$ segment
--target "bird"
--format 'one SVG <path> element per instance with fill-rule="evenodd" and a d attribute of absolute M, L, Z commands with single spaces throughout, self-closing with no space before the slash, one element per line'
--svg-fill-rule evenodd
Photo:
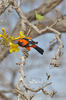
<path fill-rule="evenodd" d="M 38 42 L 33 41 L 31 37 L 23 37 L 25 38 L 18 39 L 17 44 L 22 47 L 25 47 L 29 52 L 31 49 L 31 47 L 38 51 L 42 56 L 44 52 L 44 50 L 43 49 L 38 46 L 37 47 Z"/>

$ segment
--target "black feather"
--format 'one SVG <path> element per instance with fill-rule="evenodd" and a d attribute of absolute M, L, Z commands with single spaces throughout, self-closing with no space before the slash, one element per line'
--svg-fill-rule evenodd
<path fill-rule="evenodd" d="M 37 46 L 33 49 L 36 49 L 39 53 L 43 55 L 44 51 L 43 49 Z"/>
<path fill-rule="evenodd" d="M 22 42 L 18 42 L 19 47 L 20 46 L 23 46 L 23 43 Z"/>

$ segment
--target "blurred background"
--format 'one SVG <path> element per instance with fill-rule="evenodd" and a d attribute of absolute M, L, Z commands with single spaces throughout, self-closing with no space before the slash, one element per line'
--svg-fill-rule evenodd
<path fill-rule="evenodd" d="M 58 44 L 54 47 L 52 51 L 49 51 L 48 49 L 50 45 L 50 40 L 52 40 L 55 36 L 55 35 L 51 33 L 49 34 L 42 35 L 36 38 L 34 38 L 34 40 L 39 42 L 38 45 L 45 50 L 44 55 L 40 55 L 38 52 L 33 49 L 29 52 L 29 56 L 27 60 L 26 61 L 26 65 L 24 66 L 24 70 L 26 77 L 26 81 L 29 86 L 33 88 L 35 88 L 41 86 L 46 80 L 46 72 L 48 72 L 49 73 L 51 77 L 50 78 L 50 82 L 52 82 L 51 86 L 48 87 L 47 90 L 53 92 L 51 91 L 55 91 L 57 92 L 55 96 L 52 98 L 49 96 L 45 96 L 47 95 L 42 94 L 42 92 L 38 93 L 32 100 L 62 100 L 66 100 L 66 51 L 66 37 L 65 33 L 63 33 L 61 38 L 64 45 L 64 49 L 62 50 L 63 52 L 63 56 L 59 59 L 60 67 L 54 67 L 50 65 L 50 61 L 52 57 L 54 57 L 55 54 L 57 50 Z M 14 89 L 20 76 L 19 71 L 19 66 L 15 64 L 21 60 L 19 60 L 22 55 L 22 51 L 20 47 L 20 51 L 16 53 L 12 54 L 10 54 L 1 62 L 0 63 L 0 93 L 3 89 L 4 90 Z M 5 27 L 8 32 L 11 33 L 14 29 L 19 19 L 19 17 L 15 11 L 16 10 L 12 10 L 12 11 L 9 15 L 7 9 L 0 17 L 0 33 L 2 27 Z M 24 13 L 28 13 L 30 11 L 35 8 L 37 8 L 46 0 L 23 0 L 21 4 L 21 9 L 22 9 Z M 56 7 L 62 14 L 66 14 L 66 0 L 64 0 L 61 4 Z M 10 93 L 5 93 L 6 97 L 7 95 L 7 100 L 17 100 L 17 96 Z M 51 18 L 56 16 L 56 13 L 53 9 L 52 12 L 49 13 L 44 16 L 49 16 Z M 4 99 L 0 98 L 0 100 L 6 100 Z M 37 84 L 36 82 L 37 80 Z"/>

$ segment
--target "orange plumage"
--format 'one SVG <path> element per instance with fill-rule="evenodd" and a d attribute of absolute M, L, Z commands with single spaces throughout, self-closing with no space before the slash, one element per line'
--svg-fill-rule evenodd
<path fill-rule="evenodd" d="M 24 47 L 25 47 L 29 52 L 31 47 L 35 49 L 41 54 L 43 54 L 44 50 L 39 47 L 36 45 L 38 42 L 33 41 L 31 37 L 24 37 L 26 38 L 19 39 L 18 42 L 17 42 L 19 46 Z"/>

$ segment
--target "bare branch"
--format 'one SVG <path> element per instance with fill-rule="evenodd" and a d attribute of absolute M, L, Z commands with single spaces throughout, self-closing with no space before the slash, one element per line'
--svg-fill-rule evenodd
<path fill-rule="evenodd" d="M 39 14 L 44 15 L 50 11 L 62 2 L 64 0 L 46 0 L 46 2 L 42 4 L 39 8 L 35 9 L 32 11 L 31 11 L 28 13 L 24 15 L 28 17 L 26 18 L 30 21 L 34 21 L 36 19 L 35 14 L 35 10 L 39 13 Z"/>
<path fill-rule="evenodd" d="M 1 52 L 0 57 L 0 63 L 9 53 L 9 48 L 2 46 L 4 47 L 0 47 L 0 54 Z"/>
<path fill-rule="evenodd" d="M 21 96 L 26 98 L 26 100 L 31 100 L 30 98 L 32 97 L 28 94 L 27 90 L 28 91 L 33 92 L 33 93 L 37 93 L 37 92 L 41 91 L 46 94 L 52 96 L 51 94 L 54 94 L 46 91 L 46 90 L 43 89 L 46 87 L 52 83 L 49 83 L 48 81 L 50 77 L 50 75 L 48 73 L 47 76 L 46 84 L 45 84 L 40 87 L 36 89 L 35 89 L 28 87 L 29 86 L 25 83 L 24 78 L 23 66 L 24 66 L 26 59 L 27 56 L 25 56 L 29 54 L 28 53 L 25 48 L 23 52 L 24 52 L 24 54 L 21 58 L 21 62 L 19 63 L 18 63 L 20 67 L 20 72 L 21 76 L 17 83 L 17 90 L 19 90 L 18 97 L 20 98 L 17 100 L 21 100 L 20 99 Z M 20 88 L 21 82 L 23 86 L 23 87 L 25 90 L 23 92 Z M 32 98 L 34 96 L 33 94 Z M 22 93 L 20 92 L 22 91 Z M 24 94 L 23 95 L 23 93 L 24 93 Z M 27 99 L 27 98 L 28 98 L 29 99 Z"/>
<path fill-rule="evenodd" d="M 8 0 L 0 0 L 0 15 L 9 7 L 9 3 Z"/>

